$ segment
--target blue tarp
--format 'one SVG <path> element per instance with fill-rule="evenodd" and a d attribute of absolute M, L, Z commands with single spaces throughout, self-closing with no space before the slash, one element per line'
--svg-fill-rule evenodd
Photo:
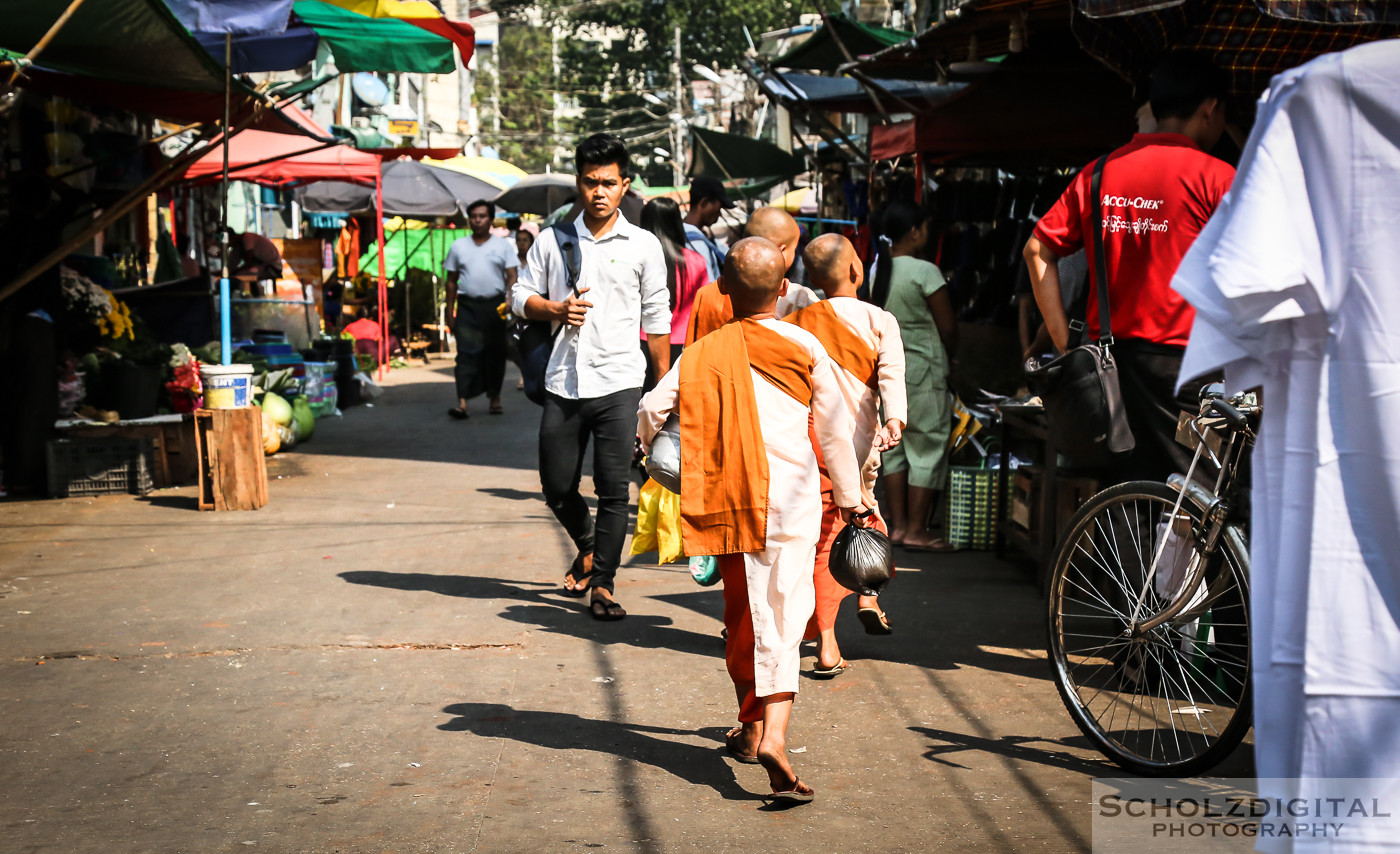
<path fill-rule="evenodd" d="M 295 18 L 282 32 L 271 35 L 234 35 L 233 42 L 232 72 L 240 74 L 247 73 L 288 70 L 301 67 L 311 62 L 316 56 L 319 38 L 316 32 Z M 225 34 L 217 32 L 199 31 L 193 34 L 222 66 L 225 56 Z"/>
<path fill-rule="evenodd" d="M 240 35 L 268 35 L 282 32 L 286 28 L 294 0 L 165 0 L 166 4 L 177 18 L 192 32 L 201 32 Z"/>

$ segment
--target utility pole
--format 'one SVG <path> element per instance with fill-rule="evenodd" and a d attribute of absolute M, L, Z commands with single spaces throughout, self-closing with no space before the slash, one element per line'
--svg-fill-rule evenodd
<path fill-rule="evenodd" d="M 679 161 L 683 156 L 682 150 L 685 115 L 682 108 L 683 88 L 681 57 L 681 28 L 677 25 L 674 29 L 673 58 L 672 70 L 674 87 L 672 102 L 672 148 L 673 186 L 680 187 L 683 180 L 682 169 Z"/>

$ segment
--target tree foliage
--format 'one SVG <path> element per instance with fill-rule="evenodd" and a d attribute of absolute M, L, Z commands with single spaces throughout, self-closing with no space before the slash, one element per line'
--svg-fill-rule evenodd
<path fill-rule="evenodd" d="M 580 134 L 609 130 L 640 143 L 665 135 L 671 109 L 674 31 L 681 28 L 681 70 L 686 79 L 694 76 L 690 66 L 697 63 L 720 69 L 740 67 L 749 46 L 744 27 L 755 40 L 763 32 L 796 24 L 801 14 L 817 11 L 817 1 L 834 10 L 835 0 L 548 0 L 496 0 L 492 7 L 504 21 L 521 21 L 543 38 L 543 55 L 511 53 L 508 44 L 502 58 L 502 116 L 525 128 L 533 118 L 546 124 L 539 129 L 548 135 L 552 103 L 543 107 L 536 95 L 557 91 L 581 110 L 581 116 L 560 122 L 560 139 L 549 141 L 568 148 Z M 509 79 L 531 87 L 507 108 L 505 86 Z M 548 35 L 551 30 L 558 31 L 558 74 L 554 73 Z M 641 95 L 648 92 L 666 101 L 666 107 L 648 103 Z M 514 69 L 517 60 L 536 64 L 534 70 Z M 489 94 L 478 88 L 479 101 Z M 682 104 L 682 112 L 689 113 L 689 104 Z"/>

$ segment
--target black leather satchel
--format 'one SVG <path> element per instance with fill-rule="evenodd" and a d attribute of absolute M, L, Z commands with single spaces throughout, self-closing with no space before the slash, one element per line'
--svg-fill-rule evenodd
<path fill-rule="evenodd" d="M 532 402 L 542 406 L 546 398 L 545 380 L 549 361 L 556 341 L 566 324 L 544 320 L 533 320 L 517 318 L 511 329 L 526 397 Z M 565 263 L 568 283 L 571 293 L 577 294 L 578 280 L 580 268 L 577 230 L 572 222 L 552 226 Z"/>
<path fill-rule="evenodd" d="M 1097 341 L 1084 341 L 1087 287 L 1074 312 L 1077 316 L 1070 323 L 1071 335 L 1066 353 L 1027 372 L 1029 383 L 1042 399 L 1050 430 L 1059 449 L 1078 464 L 1085 465 L 1107 462 L 1111 455 L 1133 450 L 1135 443 L 1123 403 L 1117 366 L 1111 351 L 1113 344 L 1101 211 L 1101 179 L 1107 155 L 1094 163 L 1091 179 L 1091 221 L 1094 225 L 1095 279 L 1098 296 L 1100 336 Z"/>

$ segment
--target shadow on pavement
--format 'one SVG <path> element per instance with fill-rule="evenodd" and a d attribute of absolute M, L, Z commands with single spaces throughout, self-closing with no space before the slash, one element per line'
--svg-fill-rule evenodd
<path fill-rule="evenodd" d="M 499 616 L 518 623 L 527 624 L 547 632 L 572 636 L 602 645 L 624 644 L 640 648 L 664 649 L 710 657 L 724 657 L 724 644 L 718 637 L 673 627 L 669 617 L 630 613 L 626 619 L 615 622 L 598 622 L 587 614 L 585 598 L 564 597 L 558 586 L 549 582 L 516 581 L 477 576 L 373 571 L 351 571 L 339 574 L 346 582 L 399 590 L 428 592 L 448 596 L 479 599 L 521 599 L 525 603 L 508 605 Z"/>
<path fill-rule="evenodd" d="M 560 712 L 518 710 L 502 704 L 484 703 L 458 703 L 444 707 L 443 712 L 457 717 L 437 727 L 443 731 L 472 733 L 485 738 L 505 738 L 554 750 L 590 750 L 653 766 L 696 786 L 709 786 L 728 800 L 763 800 L 762 795 L 746 791 L 738 783 L 722 752 L 724 730 L 716 726 L 696 731 L 592 719 Z M 704 747 L 658 736 L 692 736 L 696 733 L 716 742 L 722 747 Z"/>
<path fill-rule="evenodd" d="M 1066 770 L 1090 777 L 1112 776 L 1115 767 L 1106 761 L 1085 760 L 1071 753 L 1053 749 L 1059 747 L 1084 750 L 1093 748 L 1083 736 L 1055 740 L 1029 736 L 1003 736 L 999 738 L 990 738 L 921 726 L 907 728 L 938 742 L 930 747 L 922 755 L 927 759 L 947 766 L 966 770 L 966 767 L 946 757 L 966 751 L 995 754 L 1021 762 L 1028 762 Z"/>
<path fill-rule="evenodd" d="M 495 487 L 478 488 L 477 492 L 506 500 L 525 501 L 531 500 L 544 501 L 543 494 L 540 490 L 529 491 L 511 488 Z"/>

